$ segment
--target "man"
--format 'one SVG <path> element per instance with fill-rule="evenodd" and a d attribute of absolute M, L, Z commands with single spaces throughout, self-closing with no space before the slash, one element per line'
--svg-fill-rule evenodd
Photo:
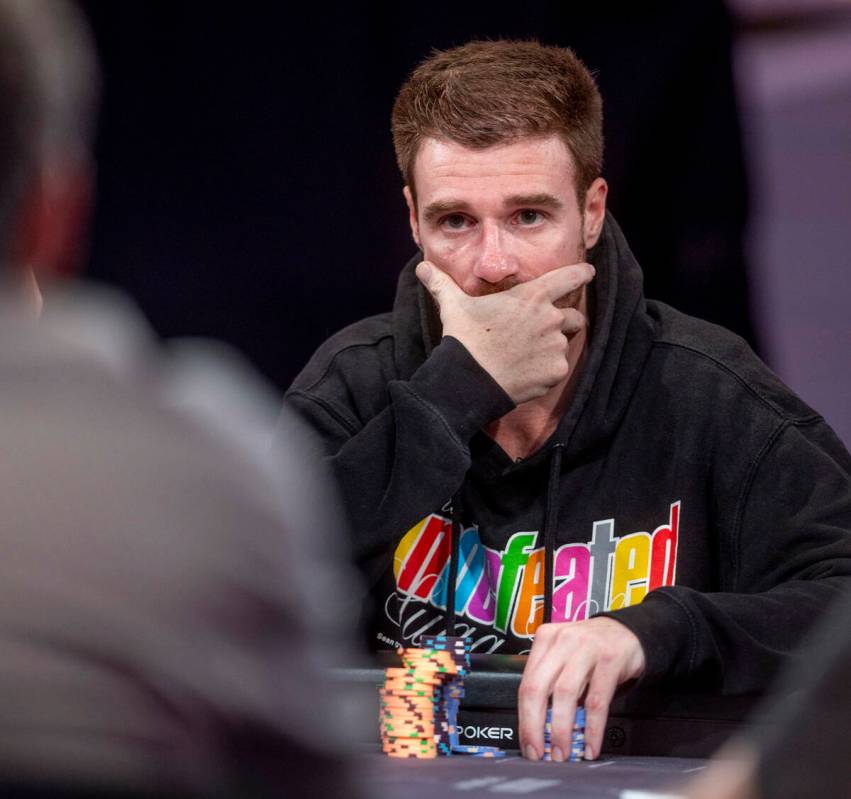
<path fill-rule="evenodd" d="M 282 447 L 272 455 L 267 446 L 273 407 L 248 370 L 195 350 L 164 359 L 141 321 L 114 298 L 62 295 L 51 278 L 68 271 L 82 233 L 91 172 L 87 137 L 97 73 L 89 38 L 78 12 L 61 0 L 0 0 L 0 506 L 0 694 L 0 793 L 19 796 L 208 795 L 355 794 L 339 731 L 347 726 L 337 691 L 322 678 L 318 667 L 346 656 L 346 615 L 334 597 L 351 593 L 351 585 L 325 535 L 340 524 L 333 503 L 312 464 L 300 456 L 306 447 L 303 429 L 285 416 Z M 43 321 L 37 324 L 38 298 L 32 275 L 51 288 Z"/>
<path fill-rule="evenodd" d="M 393 112 L 393 135 L 418 254 L 401 273 L 393 312 L 359 322 L 326 341 L 292 386 L 288 400 L 323 438 L 354 526 L 356 552 L 372 586 L 372 644 L 390 646 L 447 628 L 472 637 L 476 652 L 530 652 L 519 695 L 520 739 L 526 757 L 541 757 L 546 704 L 552 696 L 554 759 L 562 759 L 570 744 L 571 721 L 578 701 L 587 707 L 587 758 L 598 756 L 610 700 L 617 686 L 638 679 L 729 692 L 757 691 L 851 574 L 851 458 L 824 421 L 780 383 L 734 335 L 642 297 L 642 274 L 614 220 L 606 214 L 607 185 L 602 178 L 602 102 L 590 74 L 570 51 L 527 42 L 476 42 L 431 56 L 417 68 L 399 93 Z M 676 184 L 668 165 L 660 165 L 660 179 Z"/>

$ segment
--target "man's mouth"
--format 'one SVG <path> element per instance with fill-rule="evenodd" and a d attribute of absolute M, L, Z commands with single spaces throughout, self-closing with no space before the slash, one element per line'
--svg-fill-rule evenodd
<path fill-rule="evenodd" d="M 470 296 L 487 296 L 503 292 L 512 288 L 521 282 L 514 276 L 510 276 L 496 283 L 491 283 L 484 281 L 479 281 L 473 290 L 469 292 Z"/>

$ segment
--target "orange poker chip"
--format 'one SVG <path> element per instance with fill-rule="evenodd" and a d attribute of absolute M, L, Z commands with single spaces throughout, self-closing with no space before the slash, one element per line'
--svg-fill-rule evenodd
<path fill-rule="evenodd" d="M 434 713 L 430 711 L 420 711 L 408 708 L 389 708 L 382 709 L 379 715 L 384 718 L 397 718 L 401 719 L 408 718 L 426 718 L 433 719 Z"/>
<path fill-rule="evenodd" d="M 431 669 L 414 669 L 398 667 L 387 667 L 385 671 L 386 678 L 391 678 L 401 676 L 414 676 L 418 675 L 427 676 L 432 676 L 435 670 Z"/>
<path fill-rule="evenodd" d="M 444 674 L 458 674 L 458 667 L 451 661 L 441 659 L 436 661 L 434 658 L 403 658 L 402 663 L 406 669 L 411 669 L 415 670 L 424 669 L 433 669 Z"/>
<path fill-rule="evenodd" d="M 428 725 L 434 728 L 434 719 L 430 716 L 423 718 L 419 716 L 382 716 L 380 722 L 382 726 L 389 724 L 397 725 L 402 724 L 413 724 Z"/>
<path fill-rule="evenodd" d="M 402 751 L 385 751 L 385 754 L 390 757 L 397 758 L 407 758 L 430 759 L 434 759 L 438 756 L 436 748 L 428 752 L 419 752 L 415 753 Z"/>
<path fill-rule="evenodd" d="M 416 718 L 420 718 L 432 720 L 435 718 L 435 712 L 430 709 L 420 709 L 404 707 L 389 708 L 381 708 L 380 717 L 393 718 L 403 718 L 407 717 Z"/>
<path fill-rule="evenodd" d="M 434 707 L 435 703 L 431 697 L 426 697 L 414 696 L 412 697 L 390 694 L 380 698 L 380 705 L 391 707 L 398 706 L 406 706 L 414 708 L 425 708 Z"/>
<path fill-rule="evenodd" d="M 407 685 L 413 686 L 417 689 L 422 689 L 435 690 L 441 685 L 441 680 L 436 680 L 431 677 L 419 677 L 391 676 L 386 679 L 385 684 L 386 689 L 392 686 Z"/>
<path fill-rule="evenodd" d="M 400 736 L 387 738 L 383 745 L 383 749 L 395 751 L 430 751 L 436 749 L 436 744 L 433 738 L 429 739 L 420 739 L 404 738 Z"/>
<path fill-rule="evenodd" d="M 379 714 L 382 719 L 416 719 L 427 720 L 433 722 L 435 718 L 435 713 L 429 710 L 425 711 L 414 710 L 407 708 L 396 708 L 392 709 L 382 709 L 382 712 Z"/>
<path fill-rule="evenodd" d="M 381 727 L 390 735 L 401 737 L 425 737 L 428 732 L 428 736 L 433 736 L 433 725 L 428 725 L 416 722 L 393 722 L 382 722 Z"/>
<path fill-rule="evenodd" d="M 396 743 L 386 744 L 382 747 L 382 751 L 391 752 L 404 752 L 429 753 L 437 750 L 437 746 L 433 741 L 423 746 L 418 742 L 414 741 L 408 742 L 397 739 Z"/>
<path fill-rule="evenodd" d="M 390 674 L 386 675 L 385 684 L 393 682 L 403 682 L 416 683 L 434 686 L 442 684 L 443 680 L 440 675 L 434 672 L 411 674 L 405 670 L 399 669 L 400 673 Z"/>
<path fill-rule="evenodd" d="M 413 696 L 417 696 L 424 693 L 430 697 L 439 692 L 439 686 L 420 683 L 406 683 L 396 680 L 391 681 L 382 689 L 384 693 L 388 693 L 391 695 L 398 693 L 407 692 Z M 403 685 L 409 685 L 411 688 L 404 688 Z"/>
<path fill-rule="evenodd" d="M 433 687 L 420 684 L 390 683 L 386 689 L 391 695 L 423 697 L 432 698 L 435 692 Z"/>

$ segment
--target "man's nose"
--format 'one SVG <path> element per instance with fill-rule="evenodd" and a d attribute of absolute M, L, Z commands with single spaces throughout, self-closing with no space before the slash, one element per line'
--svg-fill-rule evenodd
<path fill-rule="evenodd" d="M 517 260 L 510 251 L 502 231 L 497 224 L 491 225 L 485 224 L 482 228 L 481 239 L 473 270 L 473 274 L 478 278 L 489 283 L 497 283 L 515 274 L 518 270 Z"/>

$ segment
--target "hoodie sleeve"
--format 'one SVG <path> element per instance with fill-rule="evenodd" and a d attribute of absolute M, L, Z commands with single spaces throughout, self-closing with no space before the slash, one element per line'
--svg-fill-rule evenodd
<path fill-rule="evenodd" d="M 719 537 L 730 537 L 730 563 L 722 571 L 732 575 L 719 593 L 704 593 L 681 586 L 664 587 L 649 593 L 641 604 L 605 614 L 625 624 L 638 636 L 646 653 L 646 681 L 681 677 L 696 678 L 729 694 L 764 690 L 766 675 L 775 672 L 822 613 L 851 582 L 851 457 L 821 418 L 798 423 L 786 420 L 776 429 L 753 466 L 729 530 L 718 530 Z"/>
<path fill-rule="evenodd" d="M 318 433 L 342 493 L 355 536 L 353 544 L 356 560 L 361 563 L 384 552 L 421 518 L 445 505 L 462 483 L 471 461 L 468 441 L 484 425 L 510 411 L 515 404 L 458 340 L 446 336 L 408 381 L 392 380 L 373 386 L 368 392 L 350 390 L 345 370 L 378 370 L 367 360 L 333 363 L 318 382 L 306 386 L 298 379 L 287 395 L 288 404 Z M 380 393 L 384 407 L 369 419 L 355 404 L 355 394 Z"/>

